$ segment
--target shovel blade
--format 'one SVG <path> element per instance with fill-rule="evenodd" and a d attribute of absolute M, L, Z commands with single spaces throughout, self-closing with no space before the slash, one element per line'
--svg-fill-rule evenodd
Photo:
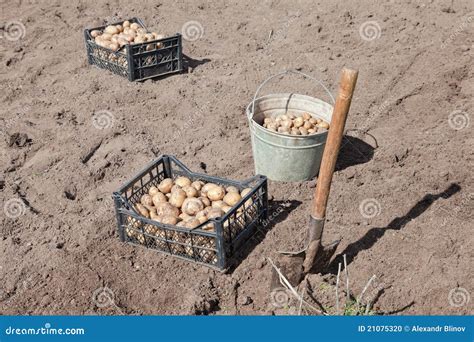
<path fill-rule="evenodd" d="M 285 277 L 293 287 L 297 287 L 303 279 L 306 274 L 309 273 L 321 273 L 325 271 L 341 240 L 338 240 L 326 246 L 320 246 L 314 259 L 313 264 L 309 269 L 309 272 L 304 272 L 304 264 L 306 257 L 305 251 L 301 251 L 293 253 L 289 252 L 285 252 L 281 253 L 275 263 L 275 265 Z M 271 287 L 271 291 L 282 287 L 279 274 L 272 268 Z"/>

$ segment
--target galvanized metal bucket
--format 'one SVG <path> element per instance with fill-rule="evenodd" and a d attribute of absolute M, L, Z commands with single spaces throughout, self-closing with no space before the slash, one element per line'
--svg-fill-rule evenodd
<path fill-rule="evenodd" d="M 298 115 L 308 113 L 314 117 L 331 123 L 334 100 L 333 96 L 322 82 L 299 71 L 288 70 L 271 77 L 264 81 L 258 88 L 251 103 L 247 106 L 246 111 L 251 133 L 252 148 L 256 174 L 264 175 L 275 181 L 300 181 L 309 180 L 318 174 L 325 144 L 328 131 L 305 136 L 289 135 L 268 130 L 261 125 L 265 117 L 274 117 L 286 113 Z M 316 82 L 324 88 L 332 102 L 331 104 L 317 98 L 304 95 L 289 93 L 273 94 L 257 97 L 261 89 L 273 78 L 292 73 L 301 75 Z"/>

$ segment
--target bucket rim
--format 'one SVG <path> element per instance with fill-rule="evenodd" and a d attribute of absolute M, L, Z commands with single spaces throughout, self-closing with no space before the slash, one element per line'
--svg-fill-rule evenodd
<path fill-rule="evenodd" d="M 321 135 L 328 134 L 328 130 L 325 131 L 304 136 L 292 135 L 277 132 L 269 130 L 258 123 L 254 119 L 255 113 L 252 113 L 250 109 L 253 104 L 254 103 L 263 99 L 278 96 L 284 96 L 288 97 L 290 96 L 294 96 L 302 98 L 306 98 L 310 100 L 317 100 L 326 104 L 333 109 L 334 107 L 333 105 L 321 99 L 312 96 L 296 93 L 273 93 L 258 97 L 253 101 L 248 104 L 246 108 L 246 112 L 249 123 L 251 130 L 254 125 L 258 126 L 254 129 L 260 129 L 269 134 L 279 137 L 283 137 L 296 140 L 303 140 L 317 136 Z M 314 114 L 308 113 L 312 116 Z"/>

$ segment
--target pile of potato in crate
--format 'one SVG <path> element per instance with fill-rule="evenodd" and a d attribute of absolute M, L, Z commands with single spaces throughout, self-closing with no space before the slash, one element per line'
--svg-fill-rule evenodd
<path fill-rule="evenodd" d="M 259 222 L 266 218 L 267 208 L 267 185 L 265 176 L 255 176 L 244 182 L 231 181 L 211 176 L 193 173 L 172 156 L 163 156 L 148 167 L 114 194 L 117 213 L 119 234 L 123 240 L 158 250 L 163 252 L 209 265 L 224 270 L 227 263 L 227 259 L 249 238 Z"/>

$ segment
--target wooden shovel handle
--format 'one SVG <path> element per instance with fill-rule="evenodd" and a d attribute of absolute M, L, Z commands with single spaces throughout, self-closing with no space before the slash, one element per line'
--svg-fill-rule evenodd
<path fill-rule="evenodd" d="M 358 75 L 358 71 L 345 68 L 342 70 L 337 99 L 333 111 L 331 122 L 325 147 L 323 154 L 322 161 L 316 186 L 312 210 L 312 217 L 318 219 L 324 219 L 326 211 L 332 178 L 334 172 L 339 150 L 343 136 L 345 124 L 351 101 Z"/>

